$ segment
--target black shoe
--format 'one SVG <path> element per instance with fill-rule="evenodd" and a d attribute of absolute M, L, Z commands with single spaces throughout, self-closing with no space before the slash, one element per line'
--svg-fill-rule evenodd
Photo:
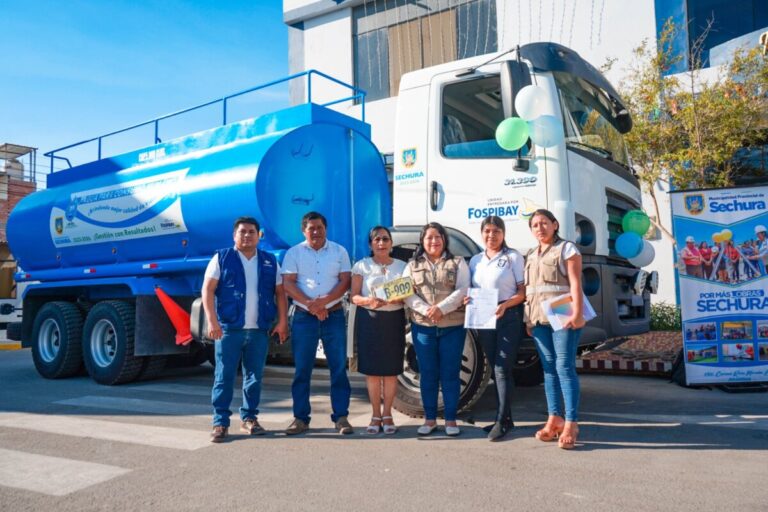
<path fill-rule="evenodd" d="M 498 441 L 503 438 L 507 434 L 508 430 L 506 424 L 498 422 L 494 424 L 487 437 L 488 440 L 493 442 Z"/>
<path fill-rule="evenodd" d="M 490 424 L 482 428 L 482 429 L 485 433 L 489 433 L 494 428 L 496 424 L 494 423 L 492 424 Z"/>

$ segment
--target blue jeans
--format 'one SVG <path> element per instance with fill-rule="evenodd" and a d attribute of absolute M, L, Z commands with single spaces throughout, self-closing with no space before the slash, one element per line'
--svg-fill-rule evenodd
<path fill-rule="evenodd" d="M 518 305 L 507 309 L 502 317 L 497 320 L 497 328 L 492 330 L 486 329 L 478 330 L 478 337 L 489 364 L 493 370 L 493 377 L 496 389 L 497 405 L 497 413 L 496 422 L 508 424 L 512 421 L 511 412 L 511 402 L 514 385 L 513 368 L 516 362 L 518 349 L 521 338 L 523 317 L 522 306 Z"/>
<path fill-rule="evenodd" d="M 532 329 L 544 373 L 544 383 L 549 415 L 563 416 L 561 402 L 565 403 L 565 413 L 564 417 L 566 421 L 578 421 L 578 410 L 580 394 L 579 380 L 576 371 L 576 354 L 582 329 L 564 329 L 554 332 L 550 325 L 536 325 Z"/>
<path fill-rule="evenodd" d="M 262 329 L 229 329 L 224 331 L 223 339 L 215 341 L 215 358 L 216 362 L 214 383 L 212 391 L 212 404 L 214 409 L 213 422 L 214 426 L 229 427 L 231 412 L 230 407 L 233 395 L 233 388 L 238 366 L 242 356 L 243 377 L 242 382 L 243 399 L 239 414 L 242 420 L 257 418 L 259 412 L 258 407 L 260 400 L 262 377 L 268 349 L 268 340 L 267 331 Z"/>
<path fill-rule="evenodd" d="M 426 420 L 433 420 L 437 419 L 438 399 L 438 390 L 442 387 L 444 407 L 444 417 L 446 421 L 455 421 L 457 412 L 460 392 L 460 376 L 462 356 L 465 340 L 465 329 L 461 326 L 454 326 L 442 328 L 434 326 L 425 326 L 412 322 L 411 327 L 413 344 L 415 349 L 420 371 L 420 389 Z"/>
<path fill-rule="evenodd" d="M 346 333 L 345 316 L 342 310 L 331 312 L 326 320 L 321 321 L 313 315 L 297 307 L 292 320 L 291 340 L 295 369 L 295 373 L 292 385 L 293 411 L 294 417 L 309 423 L 311 419 L 310 391 L 312 370 L 314 366 L 319 339 L 322 339 L 323 346 L 330 372 L 331 390 L 332 421 L 336 422 L 339 418 L 347 416 L 350 402 L 351 389 L 346 370 Z"/>

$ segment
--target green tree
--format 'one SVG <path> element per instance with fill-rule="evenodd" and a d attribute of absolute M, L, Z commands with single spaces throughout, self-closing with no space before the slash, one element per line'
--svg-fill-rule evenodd
<path fill-rule="evenodd" d="M 680 60 L 671 49 L 677 31 L 671 21 L 667 21 L 655 47 L 644 41 L 634 51 L 634 60 L 621 90 L 633 119 L 633 129 L 626 137 L 627 146 L 639 179 L 653 200 L 656 214 L 654 224 L 672 240 L 671 233 L 658 222 L 659 210 L 655 186 L 660 181 L 673 181 L 675 189 L 728 187 L 732 185 L 740 170 L 733 157 L 740 148 L 754 143 L 762 137 L 766 123 L 768 80 L 768 63 L 758 48 L 737 50 L 729 64 L 721 68 L 714 77 L 703 77 L 701 71 L 701 48 L 709 30 L 693 44 L 689 55 L 692 71 L 669 77 L 666 72 Z"/>

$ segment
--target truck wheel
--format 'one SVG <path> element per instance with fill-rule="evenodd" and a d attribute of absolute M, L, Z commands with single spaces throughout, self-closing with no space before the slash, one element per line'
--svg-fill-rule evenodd
<path fill-rule="evenodd" d="M 123 301 L 104 301 L 95 305 L 88 314 L 83 331 L 82 342 L 84 362 L 90 376 L 98 383 L 108 385 L 122 384 L 134 380 L 142 369 L 143 358 L 134 356 L 134 332 L 135 310 L 134 305 Z"/>
<path fill-rule="evenodd" d="M 143 357 L 142 365 L 136 380 L 146 381 L 147 380 L 151 380 L 157 377 L 166 367 L 167 357 L 163 355 L 158 356 L 149 356 Z"/>
<path fill-rule="evenodd" d="M 458 408 L 458 413 L 470 409 L 481 397 L 490 379 L 490 369 L 477 339 L 471 331 L 467 331 L 462 359 L 461 374 L 461 387 Z M 423 417 L 424 413 L 419 386 L 419 372 L 418 363 L 412 341 L 409 327 L 406 336 L 405 370 L 398 378 L 398 388 L 393 406 L 399 411 L 412 417 Z M 438 415 L 442 414 L 443 408 L 442 396 L 438 402 Z"/>
<path fill-rule="evenodd" d="M 77 307 L 72 303 L 62 301 L 48 302 L 39 310 L 34 321 L 32 335 L 32 353 L 35 366 L 39 374 L 46 378 L 53 379 L 69 377 L 77 373 L 82 364 L 82 354 L 80 340 L 84 323 Z"/>
<path fill-rule="evenodd" d="M 535 346 L 531 347 L 521 347 L 518 353 L 517 362 L 513 369 L 513 377 L 516 386 L 525 387 L 537 386 L 543 382 L 543 372 L 539 356 Z"/>

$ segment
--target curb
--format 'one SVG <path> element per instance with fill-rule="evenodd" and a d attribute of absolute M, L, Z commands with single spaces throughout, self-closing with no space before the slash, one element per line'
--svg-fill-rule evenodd
<path fill-rule="evenodd" d="M 650 375 L 659 375 L 668 376 L 671 372 L 672 363 L 663 361 L 636 361 L 620 359 L 583 360 L 577 358 L 576 367 L 581 373 L 625 374 Z"/>
<path fill-rule="evenodd" d="M 20 350 L 22 347 L 20 342 L 0 342 L 0 351 L 5 350 Z"/>
<path fill-rule="evenodd" d="M 659 376 L 670 377 L 673 359 L 682 345 L 682 333 L 677 331 L 652 331 L 641 335 L 631 336 L 625 343 L 597 352 L 590 352 L 576 359 L 576 369 L 581 373 Z"/>

